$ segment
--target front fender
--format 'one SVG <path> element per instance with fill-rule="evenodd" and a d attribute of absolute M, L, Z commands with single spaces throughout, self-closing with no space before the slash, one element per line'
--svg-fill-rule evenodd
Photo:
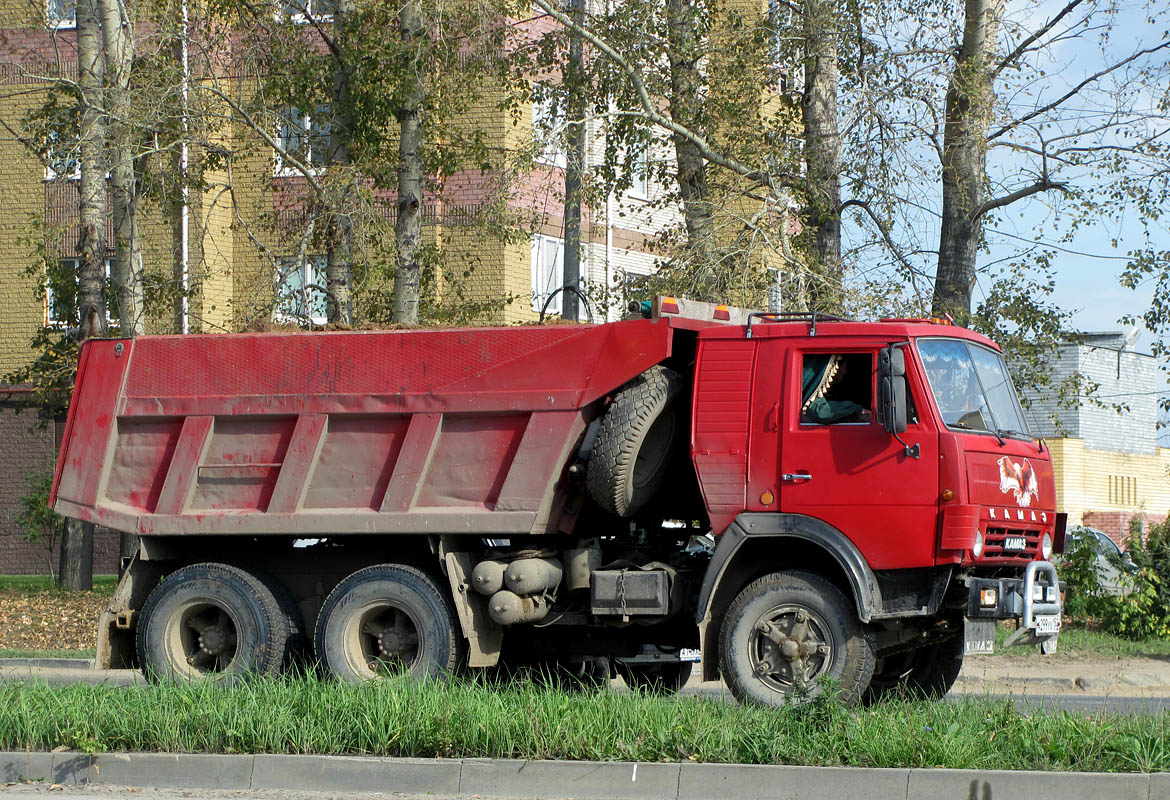
<path fill-rule="evenodd" d="M 817 545 L 831 555 L 848 579 L 857 607 L 859 619 L 866 623 L 882 615 L 883 606 L 881 590 L 874 574 L 859 549 L 845 534 L 821 520 L 803 515 L 775 513 L 746 513 L 738 516 L 720 538 L 701 585 L 696 612 L 696 621 L 701 625 L 707 616 L 720 582 L 736 554 L 746 541 L 757 538 L 793 539 L 806 541 Z"/>

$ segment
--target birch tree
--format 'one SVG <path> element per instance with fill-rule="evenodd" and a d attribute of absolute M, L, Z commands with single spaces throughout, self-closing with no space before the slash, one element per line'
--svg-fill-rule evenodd
<path fill-rule="evenodd" d="M 77 4 L 78 82 L 80 99 L 79 154 L 80 165 L 79 192 L 78 288 L 79 340 L 106 335 L 105 260 L 106 205 L 104 144 L 105 132 L 103 79 L 104 75 L 99 14 L 99 0 L 79 0 Z M 61 541 L 58 580 L 63 589 L 88 590 L 92 588 L 94 523 L 68 519 Z"/>
<path fill-rule="evenodd" d="M 133 118 L 136 112 L 131 91 L 131 82 L 135 55 L 134 26 L 123 0 L 98 0 L 105 62 L 107 123 L 106 130 L 109 144 L 110 184 L 115 242 L 112 277 L 118 301 L 119 323 L 123 335 L 134 337 L 145 333 L 145 315 L 143 285 L 144 276 L 138 218 L 140 177 L 136 162 L 136 130 Z"/>

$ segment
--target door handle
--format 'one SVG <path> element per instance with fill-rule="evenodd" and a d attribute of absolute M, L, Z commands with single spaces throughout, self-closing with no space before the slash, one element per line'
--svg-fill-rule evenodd
<path fill-rule="evenodd" d="M 812 475 L 808 473 L 784 473 L 781 478 L 785 481 L 808 480 L 812 480 Z"/>

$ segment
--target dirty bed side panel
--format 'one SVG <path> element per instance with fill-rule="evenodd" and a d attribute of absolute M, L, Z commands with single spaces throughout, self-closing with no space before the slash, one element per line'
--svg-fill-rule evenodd
<path fill-rule="evenodd" d="M 58 509 L 65 514 L 144 534 L 205 534 L 470 533 L 501 535 L 551 531 L 571 526 L 560 484 L 565 466 L 593 411 L 590 404 L 670 354 L 671 325 L 657 320 L 606 325 L 426 331 L 166 337 L 143 337 L 120 359 L 130 367 L 116 370 L 94 358 L 113 351 L 113 342 L 99 342 L 81 376 L 69 422 L 71 432 L 60 466 Z"/>

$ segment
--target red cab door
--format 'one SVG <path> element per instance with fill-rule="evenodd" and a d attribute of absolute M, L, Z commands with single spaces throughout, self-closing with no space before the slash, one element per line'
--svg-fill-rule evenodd
<path fill-rule="evenodd" d="M 782 404 L 779 497 L 782 512 L 814 516 L 841 531 L 859 547 L 873 570 L 933 565 L 934 561 L 938 503 L 939 437 L 926 411 L 925 399 L 909 347 L 906 352 L 908 396 L 912 399 L 909 425 L 902 438 L 908 446 L 918 445 L 918 458 L 906 454 L 905 446 L 883 428 L 877 417 L 878 351 L 889 342 L 860 345 L 852 339 L 847 346 L 827 338 L 788 350 Z"/>

